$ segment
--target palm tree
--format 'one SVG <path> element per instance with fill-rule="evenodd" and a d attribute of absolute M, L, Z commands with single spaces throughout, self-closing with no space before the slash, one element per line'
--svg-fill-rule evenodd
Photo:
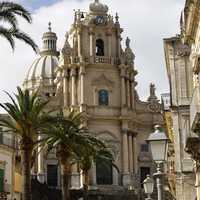
<path fill-rule="evenodd" d="M 0 126 L 5 127 L 7 132 L 12 133 L 18 136 L 20 141 L 20 145 L 22 165 L 23 190 L 22 195 L 24 200 L 31 200 L 31 168 L 32 156 L 34 151 L 34 147 L 37 143 L 37 136 L 43 127 L 47 126 L 48 123 L 47 114 L 43 113 L 45 107 L 48 102 L 47 101 L 43 101 L 38 97 L 37 93 L 30 94 L 29 90 L 22 91 L 20 87 L 17 88 L 18 93 L 16 94 L 14 99 L 10 94 L 7 93 L 12 103 L 5 103 L 0 105 L 8 114 L 10 118 L 4 118 L 0 119 Z"/>
<path fill-rule="evenodd" d="M 18 23 L 17 16 L 21 17 L 27 21 L 29 23 L 33 22 L 32 21 L 31 14 L 22 6 L 16 3 L 5 1 L 1 2 L 0 3 L 0 22 L 2 22 L 6 23 L 10 25 L 10 27 L 5 27 L 1 25 L 0 26 L 0 36 L 4 37 L 10 44 L 13 50 L 14 50 L 15 46 L 15 42 L 14 40 L 15 38 L 23 41 L 27 44 L 31 46 L 34 51 L 37 52 L 38 47 L 37 46 L 31 38 L 25 33 L 18 28 Z"/>
<path fill-rule="evenodd" d="M 94 137 L 89 134 L 87 129 L 82 126 L 83 118 L 83 114 L 73 111 L 71 111 L 64 116 L 61 112 L 56 118 L 57 123 L 52 123 L 52 125 L 46 129 L 47 130 L 42 132 L 47 134 L 45 142 L 48 149 L 55 148 L 57 149 L 57 156 L 59 159 L 61 167 L 62 181 L 61 179 L 62 185 L 61 183 L 62 191 L 62 200 L 70 200 L 69 186 L 71 173 L 71 166 L 74 159 L 75 158 L 79 157 L 80 153 L 81 147 L 88 146 L 89 149 L 95 151 L 95 148 L 99 148 L 105 147 L 101 141 Z"/>

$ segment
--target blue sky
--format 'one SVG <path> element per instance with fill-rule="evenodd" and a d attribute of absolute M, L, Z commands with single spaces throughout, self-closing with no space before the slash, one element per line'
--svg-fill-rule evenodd
<path fill-rule="evenodd" d="M 37 9 L 43 6 L 48 6 L 53 4 L 57 2 L 59 2 L 59 0 L 20 0 L 18 1 L 26 7 L 31 9 L 32 11 Z"/>
<path fill-rule="evenodd" d="M 122 44 L 124 47 L 125 38 L 128 36 L 131 40 L 131 46 L 136 56 L 135 61 L 135 69 L 139 72 L 135 79 L 138 83 L 136 88 L 142 100 L 146 100 L 149 95 L 149 85 L 151 82 L 155 83 L 157 96 L 160 97 L 160 94 L 169 91 L 168 80 L 166 70 L 163 45 L 163 38 L 166 38 L 174 36 L 180 32 L 179 22 L 181 12 L 184 8 L 185 0 L 103 0 L 99 0 L 108 5 L 110 14 L 115 15 L 115 11 L 119 13 L 121 26 L 124 30 L 122 37 Z M 73 21 L 74 9 L 80 9 L 84 11 L 88 11 L 89 5 L 93 0 L 12 0 L 23 5 L 29 10 L 33 12 L 33 24 L 29 25 L 24 20 L 20 20 L 20 25 L 21 29 L 29 34 L 36 42 L 40 47 L 42 43 L 41 39 L 43 33 L 47 31 L 49 21 L 52 21 L 52 28 L 56 33 L 58 37 L 58 49 L 61 49 L 64 43 L 66 31 L 68 31 Z M 1 67 L 0 80 L 0 102 L 5 102 L 7 98 L 3 91 L 5 90 L 11 92 L 15 91 L 17 86 L 22 84 L 29 68 L 37 56 L 34 53 L 31 48 L 16 40 L 16 48 L 14 54 L 6 40 L 0 38 L 0 66 L 3 62 L 3 67 Z"/>

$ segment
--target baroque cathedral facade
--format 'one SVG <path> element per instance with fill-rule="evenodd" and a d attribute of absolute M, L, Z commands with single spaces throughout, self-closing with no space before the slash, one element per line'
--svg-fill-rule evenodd
<path fill-rule="evenodd" d="M 40 57 L 35 60 L 29 69 L 24 82 L 24 87 L 30 90 L 38 90 L 41 95 L 50 99 L 49 107 L 64 110 L 74 109 L 85 113 L 86 119 L 85 124 L 91 132 L 104 141 L 110 149 L 114 157 L 114 162 L 106 167 L 97 162 L 95 163 L 90 171 L 90 183 L 91 187 L 99 189 L 110 186 L 115 186 L 115 188 L 128 188 L 139 193 L 143 181 L 147 174 L 153 174 L 154 168 L 149 148 L 146 140 L 153 129 L 155 124 L 163 125 L 163 120 L 161 112 L 161 107 L 155 93 L 155 84 L 150 84 L 150 94 L 146 102 L 140 100 L 135 88 L 137 84 L 135 78 L 138 72 L 136 71 L 134 62 L 135 56 L 130 46 L 130 40 L 128 37 L 125 42 L 125 49 L 122 48 L 122 39 L 121 35 L 123 31 L 120 25 L 118 14 L 114 17 L 108 14 L 108 7 L 97 0 L 90 4 L 88 12 L 76 11 L 71 28 L 65 35 L 66 39 L 61 52 L 58 52 L 56 47 L 57 37 L 55 33 L 51 30 L 51 26 L 49 23 L 49 31 L 43 34 L 43 46 L 40 53 Z M 54 151 L 47 155 L 41 150 L 37 159 L 37 163 L 32 172 L 36 174 L 38 179 L 41 183 L 46 182 L 49 186 L 59 188 L 60 186 L 60 169 Z M 77 166 L 73 166 L 71 184 L 72 188 L 78 189 L 82 187 L 82 176 Z"/>

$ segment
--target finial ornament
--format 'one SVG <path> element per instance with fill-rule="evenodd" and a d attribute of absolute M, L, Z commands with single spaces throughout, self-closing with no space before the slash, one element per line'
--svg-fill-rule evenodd
<path fill-rule="evenodd" d="M 117 12 L 115 18 L 117 24 L 119 21 L 119 17 Z"/>
<path fill-rule="evenodd" d="M 52 30 L 51 26 L 51 22 L 48 23 L 48 29 L 50 33 Z"/>
<path fill-rule="evenodd" d="M 130 48 L 130 40 L 128 36 L 126 39 L 126 48 Z"/>
<path fill-rule="evenodd" d="M 69 38 L 69 32 L 67 31 L 65 35 L 67 41 Z"/>

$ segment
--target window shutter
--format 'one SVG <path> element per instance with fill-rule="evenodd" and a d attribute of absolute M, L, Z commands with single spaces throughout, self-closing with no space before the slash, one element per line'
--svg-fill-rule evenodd
<path fill-rule="evenodd" d="M 0 192 L 3 192 L 4 190 L 4 169 L 0 169 Z"/>

